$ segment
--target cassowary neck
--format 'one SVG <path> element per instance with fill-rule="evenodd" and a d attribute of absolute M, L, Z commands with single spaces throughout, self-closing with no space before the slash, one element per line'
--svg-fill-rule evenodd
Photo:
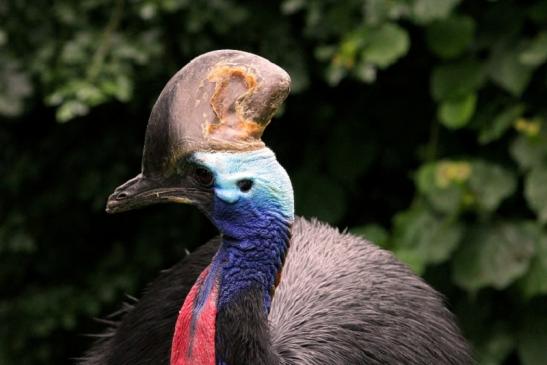
<path fill-rule="evenodd" d="M 290 222 L 280 217 L 270 216 L 267 224 L 246 237 L 236 237 L 223 236 L 222 245 L 219 250 L 213 264 L 217 263 L 222 269 L 220 275 L 220 292 L 218 300 L 218 306 L 219 312 L 235 301 L 237 297 L 252 289 L 260 290 L 264 313 L 269 313 L 273 293 L 283 264 L 288 247 L 290 235 Z"/>
<path fill-rule="evenodd" d="M 289 243 L 291 219 L 275 212 L 257 214 L 254 210 L 251 225 L 252 229 L 239 230 L 230 236 L 224 234 L 222 244 L 209 267 L 204 270 L 184 302 L 178 318 L 173 341 L 171 365 L 214 365 L 251 363 L 262 364 L 277 364 L 276 357 L 271 348 L 267 318 L 274 290 L 277 285 Z"/>

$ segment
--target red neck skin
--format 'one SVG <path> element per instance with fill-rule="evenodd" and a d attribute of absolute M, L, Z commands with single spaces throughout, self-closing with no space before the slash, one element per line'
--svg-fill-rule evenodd
<path fill-rule="evenodd" d="M 205 281 L 210 270 L 208 266 L 200 275 L 198 279 L 189 292 L 180 311 L 176 324 L 172 343 L 171 358 L 170 365 L 216 365 L 215 345 L 216 325 L 218 291 L 218 281 L 213 283 L 202 305 L 198 304 L 199 293 Z"/>

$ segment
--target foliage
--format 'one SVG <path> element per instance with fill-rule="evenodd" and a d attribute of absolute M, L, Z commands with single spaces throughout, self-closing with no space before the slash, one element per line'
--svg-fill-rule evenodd
<path fill-rule="evenodd" d="M 547 364 L 547 183 L 547 137 L 545 96 L 547 92 L 547 7 L 546 1 L 372 0 L 286 0 L 281 3 L 216 0 L 204 3 L 181 0 L 136 0 L 32 1 L 8 0 L 0 3 L 0 280 L 0 364 L 68 363 L 70 358 L 80 356 L 91 341 L 79 334 L 100 331 L 103 326 L 90 320 L 115 311 L 126 293 L 137 296 L 158 271 L 172 264 L 215 232 L 204 218 L 189 208 L 157 207 L 113 217 L 103 215 L 103 202 L 113 188 L 138 172 L 143 133 L 150 107 L 170 75 L 196 55 L 217 48 L 245 49 L 265 56 L 286 68 L 293 78 L 293 91 L 281 115 L 265 136 L 293 177 L 298 212 L 344 226 L 390 250 L 447 296 L 481 364 Z"/>

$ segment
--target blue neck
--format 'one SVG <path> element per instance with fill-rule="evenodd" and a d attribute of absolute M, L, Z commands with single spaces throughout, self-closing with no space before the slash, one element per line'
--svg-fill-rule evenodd
<path fill-rule="evenodd" d="M 224 236 L 222 244 L 215 260 L 221 262 L 222 268 L 220 274 L 220 290 L 218 304 L 219 312 L 238 295 L 253 287 L 259 287 L 263 293 L 264 310 L 268 313 L 270 308 L 271 301 L 277 275 L 280 273 L 288 247 L 290 236 L 290 221 L 279 216 L 272 215 L 264 217 L 263 226 L 251 235 L 244 237 L 234 237 Z"/>
<path fill-rule="evenodd" d="M 258 287 L 263 293 L 264 310 L 268 313 L 270 308 L 273 290 L 276 284 L 276 277 L 280 273 L 289 244 L 292 219 L 275 212 L 262 213 L 255 211 L 247 211 L 249 218 L 249 229 L 231 233 L 236 233 L 236 235 L 229 235 L 223 234 L 222 243 L 210 266 L 210 270 L 198 295 L 196 306 L 197 311 L 203 305 L 214 283 L 218 280 L 219 286 L 219 294 L 217 308 L 220 311 L 238 295 L 253 287 Z"/>
<path fill-rule="evenodd" d="M 204 304 L 215 282 L 219 282 L 219 293 L 217 305 L 217 310 L 220 311 L 238 295 L 243 293 L 250 288 L 259 288 L 263 293 L 264 310 L 269 313 L 273 290 L 276 284 L 276 277 L 280 273 L 288 247 L 290 238 L 290 229 L 294 217 L 286 217 L 275 209 L 263 212 L 250 205 L 246 205 L 240 214 L 244 215 L 246 224 L 239 226 L 235 229 L 232 225 L 224 228 L 221 222 L 216 221 L 217 227 L 223 232 L 221 245 L 210 266 L 210 270 L 198 294 L 195 311 L 199 311 Z M 214 206 L 222 208 L 224 204 L 218 200 Z"/>

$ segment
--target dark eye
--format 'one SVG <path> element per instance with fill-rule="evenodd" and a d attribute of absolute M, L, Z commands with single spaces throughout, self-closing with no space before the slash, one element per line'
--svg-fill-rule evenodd
<path fill-rule="evenodd" d="M 249 179 L 242 179 L 237 182 L 237 184 L 239 188 L 242 192 L 247 192 L 251 189 L 253 185 L 253 181 Z"/>
<path fill-rule="evenodd" d="M 208 187 L 212 185 L 214 180 L 213 174 L 207 169 L 203 167 L 199 166 L 196 166 L 194 170 L 194 177 L 197 182 L 202 185 Z"/>

